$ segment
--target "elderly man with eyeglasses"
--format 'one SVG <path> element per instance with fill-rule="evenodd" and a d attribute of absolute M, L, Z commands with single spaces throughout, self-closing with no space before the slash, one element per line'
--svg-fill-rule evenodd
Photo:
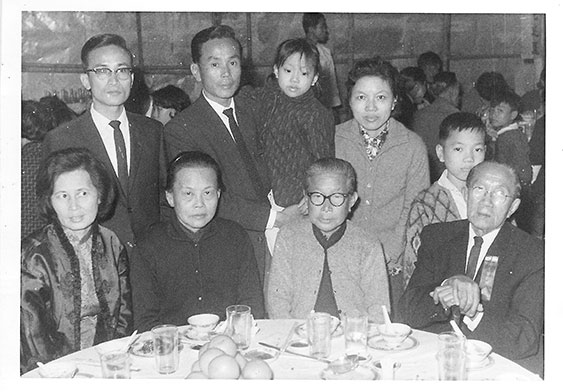
<path fill-rule="evenodd" d="M 468 175 L 465 194 L 469 219 L 426 226 L 421 233 L 421 243 L 414 272 L 406 290 L 400 301 L 401 319 L 412 327 L 438 333 L 451 329 L 449 321 L 451 317 L 459 318 L 460 327 L 468 338 L 486 341 L 493 347 L 493 351 L 510 359 L 517 360 L 537 356 L 543 330 L 544 312 L 544 243 L 506 221 L 517 209 L 520 203 L 520 185 L 517 175 L 511 167 L 495 162 L 485 161 L 474 167 Z M 538 371 L 528 360 L 520 362 Z"/>
<path fill-rule="evenodd" d="M 110 173 L 118 192 L 118 198 L 113 214 L 104 225 L 116 233 L 129 252 L 135 246 L 135 242 L 148 226 L 160 220 L 160 205 L 165 205 L 163 188 L 165 183 L 166 169 L 162 125 L 158 121 L 134 113 L 126 112 L 124 104 L 129 96 L 134 77 L 132 73 L 133 56 L 122 37 L 114 34 L 100 34 L 92 37 L 82 46 L 81 58 L 84 71 L 79 77 L 85 88 L 92 92 L 92 105 L 83 115 L 48 133 L 44 141 L 46 154 L 69 147 L 84 147 L 89 149 L 103 162 Z"/>

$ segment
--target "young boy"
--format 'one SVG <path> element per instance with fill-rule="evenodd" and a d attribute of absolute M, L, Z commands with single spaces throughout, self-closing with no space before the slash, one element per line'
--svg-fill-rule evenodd
<path fill-rule="evenodd" d="M 271 318 L 305 318 L 310 311 L 323 311 L 339 317 L 341 312 L 358 310 L 367 314 L 370 320 L 382 323 L 381 304 L 390 307 L 388 281 L 383 251 L 380 242 L 346 219 L 358 198 L 355 171 L 349 162 L 334 158 L 323 158 L 312 164 L 306 172 L 305 191 L 308 202 L 308 219 L 296 220 L 281 228 L 275 246 L 266 299 L 267 310 Z"/>
<path fill-rule="evenodd" d="M 520 99 L 518 95 L 510 91 L 503 91 L 492 98 L 491 102 L 490 117 L 490 123 L 497 136 L 494 149 L 494 160 L 501 163 L 505 163 L 512 167 L 517 173 L 524 191 L 531 184 L 532 176 L 532 169 L 529 156 L 529 148 L 527 136 L 517 122 L 519 111 Z"/>
<path fill-rule="evenodd" d="M 214 313 L 225 319 L 225 308 L 232 304 L 244 304 L 249 305 L 255 318 L 264 318 L 264 303 L 254 251 L 248 235 L 241 226 L 232 221 L 215 217 L 222 186 L 221 173 L 217 162 L 205 153 L 195 151 L 182 153 L 168 165 L 166 197 L 175 214 L 170 220 L 153 225 L 135 247 L 131 269 L 131 282 L 133 294 L 134 324 L 139 331 L 145 331 L 159 324 L 184 325 L 189 316 L 199 313 Z"/>
<path fill-rule="evenodd" d="M 467 218 L 467 209 L 463 194 L 468 173 L 476 165 L 485 159 L 485 127 L 478 116 L 470 113 L 458 112 L 447 116 L 440 125 L 439 132 L 439 142 L 436 146 L 436 153 L 440 161 L 445 164 L 446 169 L 442 173 L 441 177 L 427 189 L 420 192 L 412 202 L 406 226 L 406 248 L 401 260 L 405 288 L 414 270 L 418 248 L 420 244 L 420 234 L 424 226 L 434 223 L 448 222 Z"/>

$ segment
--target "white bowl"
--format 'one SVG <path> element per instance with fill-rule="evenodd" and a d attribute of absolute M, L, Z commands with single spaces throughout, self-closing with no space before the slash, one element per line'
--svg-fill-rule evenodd
<path fill-rule="evenodd" d="M 72 378 L 77 373 L 78 369 L 75 363 L 71 362 L 58 362 L 54 363 L 48 363 L 43 365 L 39 367 L 39 373 L 41 377 L 46 378 Z"/>
<path fill-rule="evenodd" d="M 480 363 L 484 361 L 490 354 L 492 350 L 492 346 L 485 342 L 477 340 L 471 339 L 466 340 L 466 345 L 465 349 L 467 358 L 470 363 Z"/>
<path fill-rule="evenodd" d="M 379 324 L 377 328 L 379 332 L 383 339 L 389 347 L 396 347 L 400 345 L 407 338 L 411 332 L 411 329 L 408 325 L 399 323 L 391 323 L 389 327 L 385 324 Z"/>
<path fill-rule="evenodd" d="M 215 314 L 198 314 L 190 316 L 187 320 L 189 325 L 193 327 L 199 332 L 208 332 L 214 329 L 217 324 L 219 320 L 219 316 Z"/>

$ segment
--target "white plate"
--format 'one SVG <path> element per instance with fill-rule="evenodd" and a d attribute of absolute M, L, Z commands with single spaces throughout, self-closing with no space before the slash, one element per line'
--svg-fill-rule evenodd
<path fill-rule="evenodd" d="M 414 337 L 410 336 L 405 339 L 400 345 L 395 347 L 391 347 L 385 342 L 381 336 L 376 336 L 368 339 L 368 346 L 377 350 L 388 351 L 403 351 L 412 349 L 418 346 L 419 342 Z"/>
<path fill-rule="evenodd" d="M 489 367 L 490 366 L 494 364 L 494 359 L 490 356 L 488 356 L 485 360 L 478 362 L 468 362 L 467 365 L 467 369 L 470 370 L 478 370 Z"/>
<path fill-rule="evenodd" d="M 199 342 L 205 342 L 209 341 L 211 337 L 217 334 L 217 333 L 213 331 L 205 332 L 200 332 L 194 327 L 189 325 L 187 326 L 186 326 L 184 331 L 181 332 L 182 337 L 187 338 L 187 339 Z"/>
<path fill-rule="evenodd" d="M 375 380 L 379 377 L 376 371 L 370 368 L 362 366 L 359 366 L 352 371 L 340 374 L 336 374 L 331 370 L 327 368 L 321 372 L 321 378 L 324 380 Z"/>
<path fill-rule="evenodd" d="M 332 338 L 335 338 L 340 336 L 343 335 L 343 327 L 341 323 L 339 324 L 339 319 L 333 316 L 331 316 L 331 325 L 338 325 L 332 334 Z M 302 338 L 307 339 L 307 331 L 306 322 L 303 322 L 305 323 L 301 323 L 296 329 L 296 332 L 298 336 Z"/>

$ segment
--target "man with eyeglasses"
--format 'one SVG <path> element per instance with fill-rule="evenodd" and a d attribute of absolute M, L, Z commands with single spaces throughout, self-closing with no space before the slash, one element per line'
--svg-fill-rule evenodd
<path fill-rule="evenodd" d="M 124 103 L 129 96 L 133 80 L 132 67 L 133 57 L 122 37 L 114 34 L 100 34 L 90 38 L 82 47 L 81 58 L 84 71 L 79 77 L 85 88 L 92 92 L 92 105 L 85 113 L 76 119 L 48 133 L 45 142 L 45 154 L 69 147 L 86 147 L 101 159 L 112 175 L 119 195 L 113 216 L 103 224 L 116 233 L 129 252 L 134 245 L 135 241 L 148 226 L 160 220 L 160 199 L 164 203 L 165 162 L 162 126 L 159 122 L 144 116 L 124 111 Z"/>
<path fill-rule="evenodd" d="M 517 209 L 520 203 L 519 195 L 521 187 L 517 174 L 510 166 L 485 160 L 470 171 L 467 180 L 467 188 L 464 193 L 467 203 L 467 220 L 429 225 L 422 230 L 420 247 L 414 272 L 399 305 L 402 319 L 412 327 L 438 333 L 451 329 L 449 318 L 459 319 L 459 324 L 467 338 L 485 341 L 493 346 L 493 351 L 512 360 L 528 359 L 520 362 L 531 370 L 541 372 L 542 353 L 537 354 L 543 330 L 544 308 L 544 242 L 511 225 L 507 220 Z M 535 356 L 539 361 L 530 360 Z"/>

